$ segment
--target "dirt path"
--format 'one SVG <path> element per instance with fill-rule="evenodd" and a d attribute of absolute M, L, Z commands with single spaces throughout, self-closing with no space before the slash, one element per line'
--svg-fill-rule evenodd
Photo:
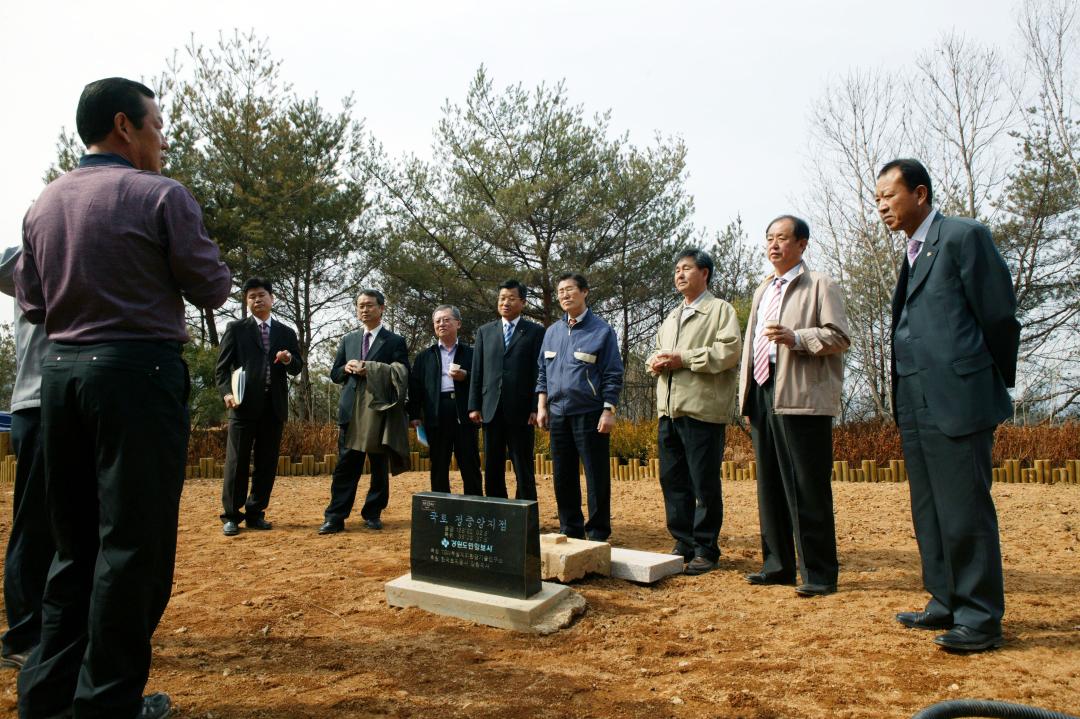
<path fill-rule="evenodd" d="M 393 495 L 382 532 L 365 531 L 352 520 L 343 534 L 324 537 L 315 534 L 328 493 L 327 478 L 279 479 L 269 515 L 275 530 L 223 537 L 217 517 L 220 482 L 189 481 L 183 497 L 175 592 L 155 639 L 154 663 L 148 689 L 169 691 L 182 718 L 473 717 L 549 717 L 900 718 L 947 698 L 994 698 L 1080 713 L 1080 486 L 1000 485 L 994 489 L 1001 521 L 1008 597 L 1004 650 L 970 657 L 952 656 L 933 647 L 931 633 L 903 629 L 891 619 L 896 611 L 922 607 L 917 553 L 910 523 L 906 485 L 834 484 L 841 565 L 840 593 L 822 599 L 798 599 L 790 587 L 750 587 L 741 577 L 758 566 L 756 501 L 751 483 L 730 481 L 724 488 L 726 507 L 721 570 L 701 577 L 674 577 L 651 587 L 592 577 L 575 585 L 590 607 L 572 628 L 547 637 L 521 635 L 385 605 L 383 583 L 408 571 L 409 493 L 426 489 L 426 476 L 411 474 L 393 479 Z M 654 551 L 669 550 L 659 489 L 652 482 L 618 482 L 614 487 L 613 544 Z M 15 716 L 15 673 L 0 673 L 0 716 Z M 550 481 L 541 483 L 541 531 L 557 531 Z M 6 537 L 11 521 L 11 488 L 0 496 L 0 529 Z"/>

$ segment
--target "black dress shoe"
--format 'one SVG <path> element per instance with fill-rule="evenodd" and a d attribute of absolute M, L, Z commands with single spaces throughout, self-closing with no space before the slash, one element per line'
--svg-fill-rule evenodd
<path fill-rule="evenodd" d="M 223 524 L 222 531 L 225 536 L 236 536 L 239 532 L 239 527 L 236 521 L 229 520 Z"/>
<path fill-rule="evenodd" d="M 699 575 L 713 571 L 718 567 L 718 563 L 701 556 L 696 556 L 687 565 L 683 574 L 694 576 Z"/>
<path fill-rule="evenodd" d="M 979 652 L 999 648 L 1005 642 L 1000 632 L 992 634 L 979 631 L 963 625 L 957 625 L 945 633 L 934 638 L 934 642 L 945 649 L 950 651 L 966 653 Z"/>
<path fill-rule="evenodd" d="M 364 525 L 369 529 L 378 531 L 383 529 L 383 524 L 379 518 L 375 518 L 371 519 L 364 519 Z"/>
<path fill-rule="evenodd" d="M 318 534 L 323 535 L 338 533 L 343 531 L 344 527 L 343 523 L 330 520 L 326 520 L 320 527 L 318 530 Z"/>
<path fill-rule="evenodd" d="M 836 592 L 836 585 L 830 585 L 806 583 L 796 587 L 796 593 L 802 597 L 814 597 L 828 595 Z"/>
<path fill-rule="evenodd" d="M 268 530 L 272 529 L 272 523 L 260 517 L 255 519 L 249 518 L 245 521 L 247 528 L 258 530 Z"/>
<path fill-rule="evenodd" d="M 915 629 L 932 630 L 950 629 L 954 624 L 951 619 L 931 614 L 925 611 L 915 611 L 913 612 L 900 612 L 895 615 L 897 621 L 906 627 Z"/>
<path fill-rule="evenodd" d="M 168 695 L 162 692 L 157 692 L 143 697 L 142 707 L 137 719 L 165 719 L 171 715 L 171 701 Z"/>
<path fill-rule="evenodd" d="M 694 558 L 694 554 L 693 550 L 688 552 L 680 550 L 679 546 L 680 545 L 676 544 L 669 553 L 673 555 L 682 556 L 684 563 L 690 563 Z"/>
<path fill-rule="evenodd" d="M 794 579 L 787 580 L 773 575 L 768 575 L 763 572 L 758 572 L 745 575 L 746 581 L 752 585 L 795 585 Z"/>
<path fill-rule="evenodd" d="M 29 652 L 23 652 L 21 653 L 11 653 L 0 657 L 0 667 L 19 669 L 23 668 Z"/>

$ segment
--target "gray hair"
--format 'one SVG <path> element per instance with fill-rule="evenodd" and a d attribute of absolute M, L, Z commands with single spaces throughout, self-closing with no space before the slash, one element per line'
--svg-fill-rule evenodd
<path fill-rule="evenodd" d="M 456 306 L 448 304 L 441 304 L 435 308 L 432 314 L 432 319 L 433 321 L 436 314 L 443 311 L 449 310 L 455 320 L 460 321 L 463 319 L 460 311 Z"/>

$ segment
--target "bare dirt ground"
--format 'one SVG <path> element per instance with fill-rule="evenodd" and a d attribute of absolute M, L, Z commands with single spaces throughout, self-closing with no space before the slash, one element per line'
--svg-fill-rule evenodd
<path fill-rule="evenodd" d="M 751 482 L 728 482 L 724 488 L 726 507 L 720 571 L 699 577 L 677 576 L 650 587 L 595 576 L 574 584 L 590 606 L 571 628 L 546 637 L 524 635 L 386 605 L 383 584 L 408 571 L 410 493 L 427 489 L 425 474 L 396 477 L 383 532 L 366 531 L 351 519 L 345 533 L 323 537 L 315 533 L 328 492 L 328 478 L 280 478 L 269 513 L 274 530 L 223 537 L 218 520 L 219 481 L 190 480 L 183 497 L 175 589 L 154 641 L 154 663 L 147 691 L 168 691 L 181 718 L 472 717 L 717 717 L 746 719 L 844 717 L 867 719 L 909 717 L 924 706 L 949 698 L 993 698 L 1080 714 L 1080 486 L 998 485 L 994 491 L 1001 523 L 1007 588 L 1006 643 L 1000 651 L 967 657 L 946 654 L 931 643 L 933 633 L 904 629 L 892 619 L 896 611 L 920 608 L 924 602 L 905 484 L 834 484 L 841 565 L 840 592 L 827 598 L 799 599 L 790 587 L 750 587 L 742 576 L 758 568 L 757 506 Z M 616 482 L 612 544 L 654 551 L 670 550 L 659 489 L 653 482 Z M 541 531 L 557 531 L 550 480 L 540 482 Z M 0 673 L 0 716 L 15 716 L 15 673 Z M 10 530 L 11 487 L 0 496 L 0 532 Z"/>

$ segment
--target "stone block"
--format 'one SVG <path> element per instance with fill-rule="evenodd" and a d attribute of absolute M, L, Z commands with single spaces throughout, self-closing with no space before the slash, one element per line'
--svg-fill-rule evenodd
<path fill-rule="evenodd" d="M 636 582 L 652 584 L 668 576 L 682 573 L 684 568 L 683 557 L 676 555 L 650 552 L 621 548 L 612 548 L 610 552 L 610 576 L 617 578 Z"/>
<path fill-rule="evenodd" d="M 385 589 L 388 606 L 416 607 L 429 612 L 495 627 L 528 633 L 549 634 L 570 625 L 586 608 L 586 600 L 567 586 L 544 582 L 540 592 L 527 599 L 513 598 L 414 580 L 409 573 L 387 583 Z"/>
<path fill-rule="evenodd" d="M 611 548 L 608 543 L 568 538 L 560 534 L 541 535 L 540 553 L 541 557 L 541 578 L 545 580 L 555 580 L 566 582 L 581 578 L 590 573 L 600 574 L 606 576 L 610 575 L 611 561 Z"/>

